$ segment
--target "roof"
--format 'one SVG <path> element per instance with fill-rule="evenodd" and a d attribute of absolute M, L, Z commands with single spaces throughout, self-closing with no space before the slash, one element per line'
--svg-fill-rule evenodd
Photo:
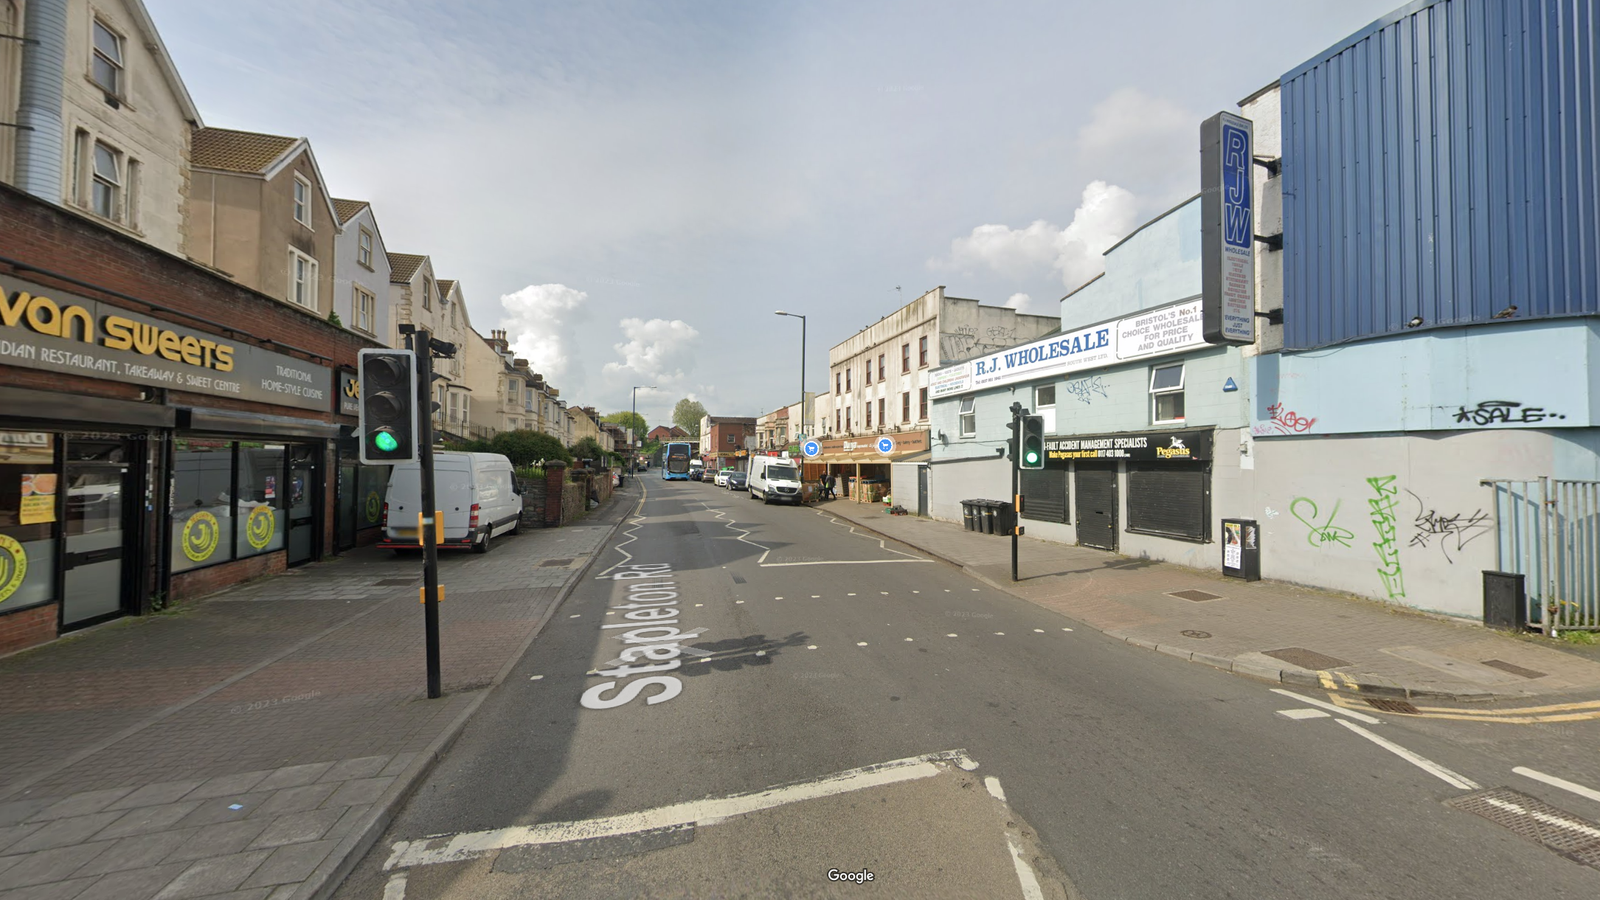
<path fill-rule="evenodd" d="M 194 130 L 191 151 L 191 162 L 193 166 L 231 171 L 258 174 L 265 171 L 289 152 L 301 139 L 275 135 L 218 128 L 202 127 Z"/>
<path fill-rule="evenodd" d="M 203 125 L 198 109 L 194 103 L 156 26 L 142 0 L 128 0 L 126 7 L 136 22 L 147 34 L 149 39 L 145 47 L 151 52 L 164 79 L 177 99 L 185 119 L 197 126 Z"/>
<path fill-rule="evenodd" d="M 456 282 L 453 280 L 440 279 L 435 282 L 438 286 L 440 296 L 447 298 Z"/>
<path fill-rule="evenodd" d="M 390 283 L 409 283 L 418 270 L 427 259 L 426 255 L 407 254 L 389 252 L 387 256 L 391 267 Z"/>
<path fill-rule="evenodd" d="M 332 202 L 341 224 L 347 222 L 370 204 L 366 201 L 334 198 Z"/>
<path fill-rule="evenodd" d="M 749 425 L 754 426 L 757 422 L 756 417 L 719 417 L 707 416 L 708 424 L 713 425 Z"/>

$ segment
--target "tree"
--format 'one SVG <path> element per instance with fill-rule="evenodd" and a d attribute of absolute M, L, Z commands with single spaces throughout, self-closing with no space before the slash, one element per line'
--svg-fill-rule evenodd
<path fill-rule="evenodd" d="M 490 442 L 491 451 L 506 456 L 515 468 L 525 468 L 541 460 L 561 460 L 570 464 L 572 457 L 556 437 L 529 429 L 498 433 Z"/>
<path fill-rule="evenodd" d="M 648 428 L 645 417 L 639 414 L 629 411 L 619 411 L 604 416 L 602 421 L 607 423 L 616 424 L 633 430 L 633 440 L 642 441 Z"/>
<path fill-rule="evenodd" d="M 591 436 L 586 436 L 576 441 L 571 449 L 573 457 L 577 460 L 589 459 L 594 461 L 598 464 L 603 464 L 607 462 L 611 454 L 604 450 L 597 440 Z"/>
<path fill-rule="evenodd" d="M 684 397 L 675 405 L 672 415 L 672 420 L 675 425 L 688 432 L 690 437 L 696 439 L 700 439 L 700 420 L 708 414 L 701 403 Z"/>

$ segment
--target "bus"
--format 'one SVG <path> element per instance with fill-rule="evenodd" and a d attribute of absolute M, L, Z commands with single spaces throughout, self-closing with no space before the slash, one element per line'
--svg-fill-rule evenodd
<path fill-rule="evenodd" d="M 662 476 L 664 480 L 689 480 L 690 459 L 692 454 L 691 444 L 687 442 L 671 442 L 665 445 L 665 464 L 662 469 Z"/>

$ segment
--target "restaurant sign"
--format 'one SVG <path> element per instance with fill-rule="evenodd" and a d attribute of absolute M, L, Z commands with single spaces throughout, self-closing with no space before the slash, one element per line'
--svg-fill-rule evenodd
<path fill-rule="evenodd" d="M 332 404 L 332 373 L 327 367 L 234 341 L 21 280 L 0 277 L 0 364 L 173 389 L 207 396 L 232 398 L 319 411 L 329 411 Z"/>
<path fill-rule="evenodd" d="M 1046 468 L 1064 469 L 1070 460 L 1116 460 L 1174 462 L 1211 460 L 1214 434 L 1209 430 L 1189 430 L 1191 431 L 1128 433 L 1046 438 Z"/>
<path fill-rule="evenodd" d="M 829 462 L 843 461 L 843 457 L 858 457 L 864 462 L 883 462 L 886 455 L 901 456 L 929 450 L 928 432 L 924 430 L 847 439 L 819 441 L 819 455 Z M 888 454 L 882 453 L 879 444 L 888 439 L 891 448 Z"/>

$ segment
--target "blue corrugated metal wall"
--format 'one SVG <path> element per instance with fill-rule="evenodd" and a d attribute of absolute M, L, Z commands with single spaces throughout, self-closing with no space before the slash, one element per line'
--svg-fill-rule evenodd
<path fill-rule="evenodd" d="M 1294 349 L 1407 330 L 1406 323 L 1419 314 L 1427 325 L 1487 321 L 1514 304 L 1517 318 L 1600 312 L 1600 134 L 1600 0 L 1427 0 L 1400 9 L 1282 78 L 1285 343 Z"/>

